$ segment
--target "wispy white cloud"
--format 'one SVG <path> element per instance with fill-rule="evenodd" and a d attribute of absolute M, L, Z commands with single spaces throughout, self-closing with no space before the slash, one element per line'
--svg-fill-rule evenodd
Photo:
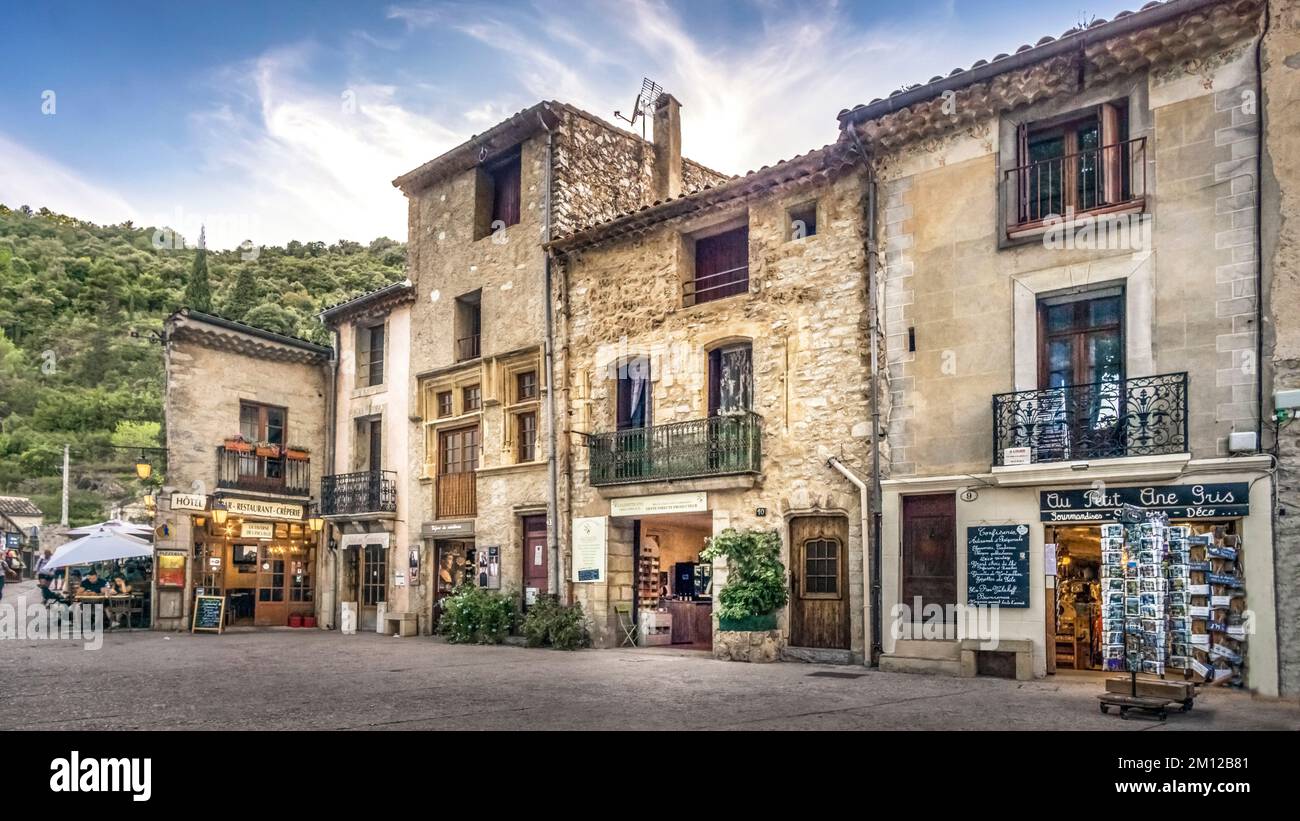
<path fill-rule="evenodd" d="M 0 202 L 14 208 L 25 205 L 35 208 L 43 207 L 95 222 L 113 224 L 136 218 L 138 213 L 125 198 L 118 193 L 89 179 L 42 154 L 0 134 L 0 179 Z"/>

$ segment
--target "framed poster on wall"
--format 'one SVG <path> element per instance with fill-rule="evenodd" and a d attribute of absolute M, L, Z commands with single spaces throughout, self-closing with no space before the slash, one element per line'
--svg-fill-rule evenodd
<path fill-rule="evenodd" d="M 606 577 L 607 537 L 607 517 L 574 518 L 573 525 L 573 582 L 603 582 Z"/>

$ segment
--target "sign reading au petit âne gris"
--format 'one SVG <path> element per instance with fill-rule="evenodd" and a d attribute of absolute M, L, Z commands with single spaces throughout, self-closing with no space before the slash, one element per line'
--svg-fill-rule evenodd
<path fill-rule="evenodd" d="M 977 605 L 998 605 L 1002 607 L 1029 607 L 1029 527 L 1023 524 L 971 526 L 967 528 L 967 603 Z"/>
<path fill-rule="evenodd" d="M 1249 516 L 1249 484 L 1245 482 L 1225 483 L 1092 488 L 1040 492 L 1040 513 L 1042 522 L 1092 522 L 1115 521 L 1122 506 L 1131 505 L 1151 511 L 1164 513 L 1172 519 L 1204 519 Z"/>

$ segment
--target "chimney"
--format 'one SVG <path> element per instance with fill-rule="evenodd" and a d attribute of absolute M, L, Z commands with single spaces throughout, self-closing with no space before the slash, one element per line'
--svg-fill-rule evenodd
<path fill-rule="evenodd" d="M 653 177 L 654 199 L 660 201 L 680 196 L 682 192 L 682 174 L 680 102 L 668 93 L 661 93 L 655 103 L 653 130 L 654 160 Z"/>

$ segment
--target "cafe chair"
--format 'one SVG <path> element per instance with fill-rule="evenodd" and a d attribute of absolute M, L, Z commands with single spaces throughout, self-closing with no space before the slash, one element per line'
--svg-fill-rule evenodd
<path fill-rule="evenodd" d="M 615 606 L 619 627 L 623 635 L 620 646 L 637 646 L 636 633 L 637 628 L 632 615 L 632 607 L 630 603 L 617 603 Z"/>

